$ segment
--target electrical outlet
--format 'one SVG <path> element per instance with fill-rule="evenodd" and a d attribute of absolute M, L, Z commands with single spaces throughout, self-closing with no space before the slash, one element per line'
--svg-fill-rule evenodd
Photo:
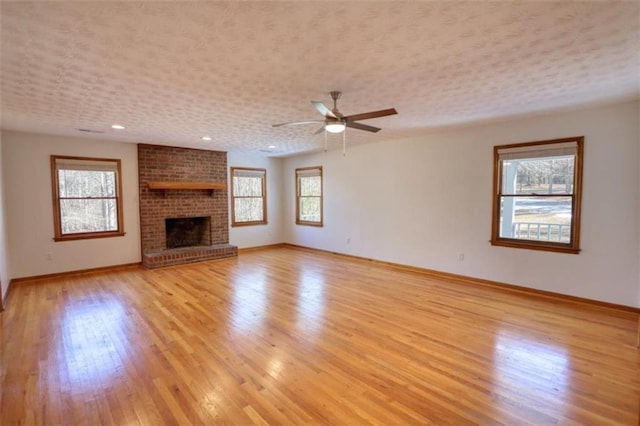
<path fill-rule="evenodd" d="M 464 257 L 465 257 L 464 253 L 461 252 L 457 254 L 457 260 L 460 261 L 464 261 Z"/>
<path fill-rule="evenodd" d="M 51 261 L 53 258 L 53 256 L 51 252 L 47 252 L 45 256 L 46 258 L 46 260 Z"/>
<path fill-rule="evenodd" d="M 349 237 L 346 238 L 346 243 L 349 244 L 350 244 L 351 238 Z"/>

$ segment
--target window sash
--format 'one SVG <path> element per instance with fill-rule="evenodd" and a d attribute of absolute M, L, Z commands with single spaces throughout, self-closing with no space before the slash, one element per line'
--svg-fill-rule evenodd
<path fill-rule="evenodd" d="M 62 235 L 67 235 L 88 233 L 95 232 L 109 232 L 118 231 L 117 214 L 117 198 L 75 198 L 71 199 L 60 199 Z M 96 209 L 109 210 L 103 215 L 82 215 L 78 216 L 78 211 L 84 210 L 85 214 L 88 210 L 94 210 Z M 67 210 L 67 214 L 62 213 Z M 67 206 L 66 210 L 63 206 Z M 91 229 L 97 227 L 99 229 Z"/>
<path fill-rule="evenodd" d="M 572 159 L 571 166 L 573 170 L 572 174 L 566 173 L 546 173 L 544 176 L 551 179 L 551 182 L 537 183 L 538 186 L 545 186 L 548 187 L 539 191 L 533 190 L 529 191 L 525 191 L 521 188 L 517 189 L 517 184 L 523 184 L 517 179 L 520 175 L 516 169 L 515 174 L 510 177 L 516 180 L 514 185 L 513 192 L 509 192 L 506 188 L 509 182 L 505 179 L 505 172 L 509 169 L 508 165 L 514 162 L 520 162 L 523 160 L 499 160 L 500 183 L 499 190 L 499 195 L 503 195 L 526 196 L 530 195 L 541 196 L 548 196 L 573 194 L 575 190 L 575 174 L 576 156 L 564 156 L 562 157 L 540 157 L 531 159 L 527 157 L 527 162 L 543 162 L 549 160 L 568 159 Z M 554 183 L 552 179 L 561 175 L 570 175 L 572 180 L 568 183 Z M 564 185 L 564 190 L 558 191 L 553 187 L 562 187 Z M 565 190 L 569 184 L 570 190 Z M 553 191 L 551 192 L 540 192 L 542 191 Z M 538 173 L 543 174 L 540 170 Z M 565 166 L 569 167 L 569 163 Z"/>
<path fill-rule="evenodd" d="M 299 202 L 300 220 L 306 222 L 310 222 L 317 223 L 321 222 L 321 196 L 299 196 Z M 317 206 L 313 206 L 318 208 L 317 213 L 305 214 L 304 209 L 305 205 L 308 205 L 307 201 L 316 201 Z M 313 215 L 313 218 L 309 218 L 310 215 Z M 317 219 L 315 218 L 317 214 Z"/>
<path fill-rule="evenodd" d="M 235 197 L 233 201 L 234 205 L 234 217 L 236 222 L 247 223 L 254 223 L 263 222 L 264 218 L 264 205 L 262 197 Z M 249 210 L 245 212 L 246 205 L 242 205 L 247 201 L 249 201 Z M 251 208 L 255 206 L 255 210 Z M 255 203 L 252 201 L 258 201 Z"/>
<path fill-rule="evenodd" d="M 242 176 L 244 177 L 233 176 L 232 183 L 233 189 L 233 195 L 235 198 L 240 197 L 246 197 L 250 196 L 259 197 L 263 197 L 264 191 L 264 183 L 262 178 L 248 177 Z M 249 183 L 243 186 L 242 183 Z M 249 182 L 245 181 L 249 180 Z"/>
<path fill-rule="evenodd" d="M 94 198 L 109 197 L 113 198 L 117 197 L 117 172 L 109 170 L 92 170 L 86 169 L 82 170 L 74 169 L 58 169 L 57 173 L 58 183 L 58 194 L 60 198 Z M 75 182 L 75 188 L 68 188 L 67 184 L 74 186 Z M 79 173 L 66 173 L 68 172 L 81 172 Z"/>
<path fill-rule="evenodd" d="M 321 196 L 322 192 L 322 178 L 319 176 L 307 176 L 298 178 L 298 195 L 302 197 L 305 196 Z M 313 188 L 312 182 L 309 182 L 310 179 L 314 179 L 318 179 L 319 183 L 316 188 Z"/>
<path fill-rule="evenodd" d="M 532 196 L 521 196 L 505 195 L 500 197 L 501 205 L 508 203 L 509 199 L 525 204 L 524 208 L 531 206 L 531 211 L 511 221 L 509 227 L 501 226 L 499 230 L 501 238 L 530 241 L 543 241 L 571 244 L 572 232 L 572 216 L 574 200 L 573 195 L 556 195 L 552 197 Z M 505 218 L 501 213 L 500 217 L 501 225 Z M 548 216 L 552 216 L 551 221 Z"/>

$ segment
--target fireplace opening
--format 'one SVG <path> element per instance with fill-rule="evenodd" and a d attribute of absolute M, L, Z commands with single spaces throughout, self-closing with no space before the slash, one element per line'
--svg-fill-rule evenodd
<path fill-rule="evenodd" d="M 166 245 L 167 249 L 194 246 L 204 246 L 211 245 L 210 232 L 210 217 L 191 217 L 189 218 L 169 218 L 165 219 L 166 240 Z"/>

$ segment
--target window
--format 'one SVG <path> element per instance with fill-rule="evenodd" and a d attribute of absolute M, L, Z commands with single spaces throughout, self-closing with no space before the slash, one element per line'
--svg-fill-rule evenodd
<path fill-rule="evenodd" d="M 60 241 L 118 236 L 124 235 L 123 227 L 121 189 L 121 164 L 119 159 L 104 159 L 57 156 L 51 156 L 52 184 L 54 219 L 54 241 Z"/>
<path fill-rule="evenodd" d="M 232 167 L 231 172 L 232 183 L 231 192 L 232 226 L 258 225 L 267 223 L 266 200 L 266 170 L 263 169 Z"/>
<path fill-rule="evenodd" d="M 492 237 L 491 241 L 493 245 L 572 253 L 577 254 L 579 250 L 579 234 L 581 199 L 583 137 L 570 138 L 499 146 L 494 146 L 494 189 Z"/>
<path fill-rule="evenodd" d="M 295 170 L 296 176 L 296 224 L 304 225 L 323 226 L 322 217 L 322 166 L 317 167 L 301 168 Z"/>

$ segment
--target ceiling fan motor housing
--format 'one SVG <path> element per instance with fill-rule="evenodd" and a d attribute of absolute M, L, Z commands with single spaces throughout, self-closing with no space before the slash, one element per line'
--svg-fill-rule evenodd
<path fill-rule="evenodd" d="M 343 116 L 339 111 L 337 107 L 337 100 L 340 99 L 342 94 L 341 91 L 331 91 L 330 94 L 334 104 L 332 110 L 333 114 L 340 118 Z"/>

